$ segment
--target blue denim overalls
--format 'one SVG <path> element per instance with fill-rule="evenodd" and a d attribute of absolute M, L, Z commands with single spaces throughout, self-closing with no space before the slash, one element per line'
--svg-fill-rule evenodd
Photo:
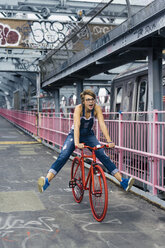
<path fill-rule="evenodd" d="M 95 135 L 94 136 L 94 132 L 92 129 L 94 122 L 94 108 L 91 112 L 91 116 L 87 119 L 86 120 L 85 113 L 85 108 L 83 105 L 83 114 L 80 121 L 80 143 L 84 143 L 89 146 L 93 147 L 99 144 L 100 144 Z M 56 161 L 54 162 L 49 170 L 49 172 L 53 173 L 55 175 L 58 173 L 65 164 L 74 150 L 75 150 L 74 139 L 74 126 L 73 126 L 68 135 L 63 145 L 61 152 L 58 157 Z M 96 151 L 95 150 L 96 156 L 112 175 L 117 174 L 118 170 L 115 165 L 109 158 L 106 154 L 104 150 L 105 149 L 100 149 Z"/>

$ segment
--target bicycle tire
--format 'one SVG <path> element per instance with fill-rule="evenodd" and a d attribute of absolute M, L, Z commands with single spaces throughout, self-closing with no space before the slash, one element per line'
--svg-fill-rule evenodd
<path fill-rule="evenodd" d="M 75 182 L 75 186 L 72 188 L 72 192 L 75 200 L 78 204 L 79 203 L 82 201 L 84 193 L 82 179 L 82 167 L 80 158 L 76 157 L 75 157 L 72 163 L 71 174 L 71 180 Z"/>
<path fill-rule="evenodd" d="M 108 204 L 108 192 L 106 178 L 103 169 L 98 164 L 94 164 L 93 167 L 94 188 L 95 193 L 94 191 L 93 193 L 92 179 L 92 175 L 90 176 L 89 187 L 89 194 L 90 204 L 93 216 L 98 222 L 101 222 L 105 217 L 107 212 Z"/>

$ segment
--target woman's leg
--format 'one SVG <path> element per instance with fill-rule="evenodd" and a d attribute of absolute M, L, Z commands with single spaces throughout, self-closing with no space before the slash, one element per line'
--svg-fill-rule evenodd
<path fill-rule="evenodd" d="M 120 183 L 122 180 L 122 176 L 120 172 L 116 172 L 114 175 L 114 176 Z"/>
<path fill-rule="evenodd" d="M 52 172 L 48 172 L 46 178 L 47 176 L 49 183 L 55 176 Z"/>
<path fill-rule="evenodd" d="M 74 150 L 75 149 L 74 142 L 74 138 L 73 133 L 69 133 L 65 141 L 61 151 L 57 159 L 52 165 L 47 174 L 46 178 L 44 177 L 40 177 L 38 180 L 38 188 L 40 192 L 43 192 L 50 184 L 50 182 L 61 169 L 67 161 Z"/>
<path fill-rule="evenodd" d="M 74 141 L 74 137 L 73 133 L 69 133 L 69 134 L 66 139 L 64 143 L 60 153 L 56 161 L 54 162 L 49 170 L 47 175 L 50 180 L 52 180 L 54 176 L 58 173 L 65 164 L 74 150 L 75 148 Z"/>

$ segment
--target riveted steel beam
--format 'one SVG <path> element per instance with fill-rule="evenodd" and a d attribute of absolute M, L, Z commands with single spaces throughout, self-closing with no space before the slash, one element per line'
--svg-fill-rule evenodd
<path fill-rule="evenodd" d="M 52 76 L 44 82 L 44 79 L 42 82 L 42 87 L 46 87 L 47 85 L 56 84 L 56 86 L 61 79 L 64 83 L 64 79 L 71 75 L 74 81 L 74 74 L 80 73 L 85 68 L 90 67 L 94 65 L 97 61 L 101 61 L 104 57 L 110 60 L 116 56 L 118 63 L 113 60 L 114 64 L 114 67 L 112 62 L 110 67 L 108 68 L 111 69 L 115 67 L 120 66 L 120 61 L 118 56 L 121 56 L 121 62 L 122 60 L 122 53 L 124 54 L 128 50 L 129 52 L 129 47 L 134 47 L 138 46 L 142 47 L 148 45 L 148 49 L 153 47 L 154 39 L 158 41 L 154 44 L 160 44 L 165 47 L 164 37 L 159 36 L 159 31 L 165 28 L 165 1 L 160 0 L 156 0 L 133 16 L 131 18 L 131 28 L 130 25 L 130 21 L 128 20 L 109 32 L 101 38 L 92 44 L 91 48 L 78 53 L 67 61 L 66 63 L 54 71 L 54 75 L 50 75 Z M 148 53 L 146 48 L 146 57 Z M 139 53 L 137 49 L 137 58 Z M 104 68 L 107 70 L 107 66 Z M 130 60 L 126 63 L 131 62 Z M 97 75 L 97 70 L 95 70 Z"/>

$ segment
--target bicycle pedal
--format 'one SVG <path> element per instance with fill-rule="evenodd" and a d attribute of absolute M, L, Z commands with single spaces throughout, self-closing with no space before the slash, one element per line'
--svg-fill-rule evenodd
<path fill-rule="evenodd" d="M 69 188 L 74 188 L 76 185 L 76 179 L 72 179 L 74 180 L 69 181 Z"/>

